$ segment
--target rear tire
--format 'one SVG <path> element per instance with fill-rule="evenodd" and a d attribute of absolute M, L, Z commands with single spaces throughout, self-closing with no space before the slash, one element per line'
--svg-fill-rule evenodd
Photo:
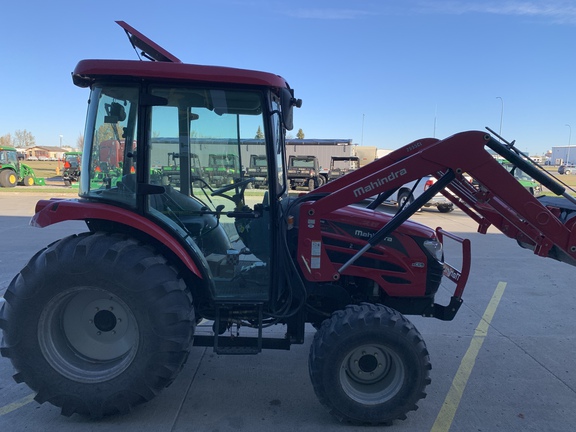
<path fill-rule="evenodd" d="M 177 273 L 154 249 L 124 236 L 99 233 L 69 236 L 49 246 L 35 255 L 26 266 L 12 281 L 5 294 L 6 302 L 0 312 L 0 326 L 4 333 L 3 356 L 10 358 L 17 372 L 14 377 L 17 382 L 24 382 L 37 393 L 35 400 L 40 403 L 47 402 L 62 408 L 63 415 L 77 413 L 94 418 L 116 413 L 126 413 L 134 406 L 151 399 L 174 380 L 186 360 L 192 340 L 195 323 L 191 297 Z"/>
<path fill-rule="evenodd" d="M 337 419 L 357 424 L 391 424 L 394 419 L 405 419 L 408 411 L 417 409 L 417 401 L 426 396 L 425 387 L 430 383 L 429 374 L 431 367 L 425 343 L 416 328 L 398 312 L 382 305 L 363 304 L 349 306 L 345 309 L 334 313 L 330 319 L 325 321 L 314 337 L 309 356 L 309 372 L 315 392 L 320 401 Z"/>
<path fill-rule="evenodd" d="M 398 196 L 398 206 L 401 207 L 405 205 L 406 206 L 413 202 L 413 198 L 410 192 L 401 192 Z"/>
<path fill-rule="evenodd" d="M 448 213 L 452 211 L 453 211 L 454 208 L 453 205 L 447 204 L 443 204 L 437 206 L 438 211 L 442 213 Z"/>
<path fill-rule="evenodd" d="M 16 186 L 18 181 L 18 177 L 15 172 L 11 169 L 6 169 L 0 172 L 0 186 L 8 188 Z"/>

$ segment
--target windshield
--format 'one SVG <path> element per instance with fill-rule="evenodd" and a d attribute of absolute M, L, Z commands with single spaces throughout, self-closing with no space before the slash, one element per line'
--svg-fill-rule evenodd
<path fill-rule="evenodd" d="M 535 180 L 527 174 L 523 172 L 523 171 L 511 164 L 504 164 L 504 166 L 508 171 L 512 172 L 515 178 L 521 181 L 528 182 L 535 182 Z"/>
<path fill-rule="evenodd" d="M 9 163 L 17 164 L 18 163 L 17 152 L 13 150 L 3 150 L 1 151 L 0 152 L 0 163 L 8 164 Z"/>
<path fill-rule="evenodd" d="M 291 166 L 297 168 L 314 168 L 315 164 L 315 163 L 314 159 L 306 159 L 294 158 L 293 157 Z"/>

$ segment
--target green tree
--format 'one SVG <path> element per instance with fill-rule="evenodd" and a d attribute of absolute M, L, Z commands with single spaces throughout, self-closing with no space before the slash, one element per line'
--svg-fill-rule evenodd
<path fill-rule="evenodd" d="M 304 139 L 305 137 L 305 135 L 302 129 L 300 128 L 297 133 L 297 135 L 296 135 L 298 139 Z"/>
<path fill-rule="evenodd" d="M 255 138 L 258 139 L 263 139 L 264 137 L 264 133 L 262 131 L 261 126 L 258 126 L 258 127 Z"/>
<path fill-rule="evenodd" d="M 115 136 L 114 131 L 112 125 L 108 124 L 104 124 L 100 125 L 97 132 L 98 142 L 102 142 L 107 140 L 111 140 L 115 139 Z"/>
<path fill-rule="evenodd" d="M 34 146 L 35 144 L 35 139 L 33 135 L 29 132 L 26 130 L 18 130 L 15 132 L 15 136 L 13 141 L 14 145 L 14 147 L 25 147 Z"/>

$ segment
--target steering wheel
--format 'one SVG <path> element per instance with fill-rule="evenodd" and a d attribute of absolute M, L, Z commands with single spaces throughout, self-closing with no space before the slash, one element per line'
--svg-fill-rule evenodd
<path fill-rule="evenodd" d="M 233 189 L 236 189 L 237 193 L 235 196 L 239 195 L 242 196 L 248 184 L 255 181 L 255 178 L 251 177 L 222 187 L 212 192 L 210 196 L 215 196 L 219 195 L 229 199 L 236 203 L 235 197 L 230 197 L 222 194 Z"/>

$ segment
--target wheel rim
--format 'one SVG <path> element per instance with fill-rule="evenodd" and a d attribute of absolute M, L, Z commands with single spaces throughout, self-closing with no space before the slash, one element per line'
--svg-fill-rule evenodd
<path fill-rule="evenodd" d="M 120 374 L 130 365 L 136 354 L 139 343 L 139 332 L 135 317 L 125 303 L 119 298 L 106 291 L 87 287 L 73 289 L 61 293 L 46 304 L 38 324 L 38 335 L 41 348 L 45 358 L 56 371 L 68 378 L 82 382 L 96 382 L 108 380 Z"/>
<path fill-rule="evenodd" d="M 362 404 L 376 405 L 385 402 L 395 396 L 402 387 L 405 379 L 405 368 L 398 354 L 386 346 L 379 344 L 367 344 L 359 347 L 350 352 L 343 360 L 340 371 L 340 379 L 343 390 L 350 398 Z"/>

